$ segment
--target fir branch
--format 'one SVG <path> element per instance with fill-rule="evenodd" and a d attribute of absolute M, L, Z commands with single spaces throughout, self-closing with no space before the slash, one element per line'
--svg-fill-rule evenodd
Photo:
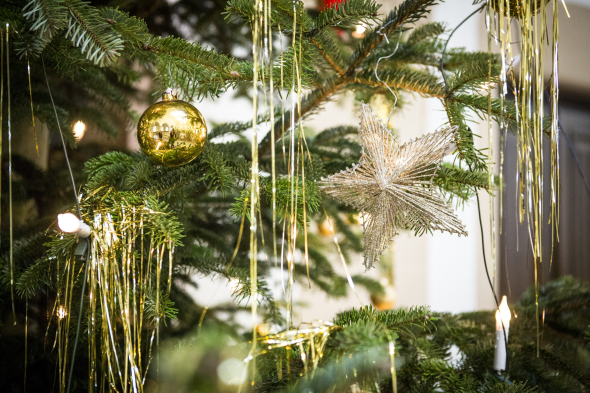
<path fill-rule="evenodd" d="M 383 80 L 390 87 L 396 89 L 402 89 L 417 93 L 426 97 L 434 97 L 443 98 L 446 94 L 446 89 L 444 84 L 440 83 L 438 78 L 428 72 L 409 69 L 410 68 L 398 68 L 379 71 L 379 78 Z M 356 76 L 355 82 L 377 87 L 384 85 L 377 80 L 372 69 L 366 69 Z"/>
<path fill-rule="evenodd" d="M 25 298 L 31 298 L 36 295 L 43 285 L 48 285 L 50 282 L 50 274 L 51 262 L 48 258 L 44 257 L 36 260 L 37 261 L 22 272 L 16 281 L 15 286 L 16 291 L 19 296 Z"/>
<path fill-rule="evenodd" d="M 132 157 L 124 153 L 118 152 L 109 152 L 101 156 L 89 160 L 85 165 L 84 171 L 88 174 L 88 181 L 86 186 L 91 190 L 96 189 L 104 185 L 114 184 L 118 180 L 129 170 L 134 161 Z"/>
<path fill-rule="evenodd" d="M 434 184 L 446 195 L 450 201 L 453 196 L 458 197 L 461 201 L 465 202 L 474 195 L 474 187 L 480 189 L 489 189 L 488 175 L 486 171 L 476 171 L 464 170 L 447 163 L 444 163 L 436 173 L 433 180 Z"/>
<path fill-rule="evenodd" d="M 347 27 L 351 27 L 361 23 L 369 24 L 378 14 L 381 5 L 372 0 L 348 0 L 348 1 L 334 4 L 330 7 L 326 7 L 318 16 L 314 22 L 314 28 L 309 35 L 314 35 L 314 30 L 318 31 L 330 26 L 343 28 Z"/>
<path fill-rule="evenodd" d="M 104 66 L 111 64 L 118 58 L 123 47 L 123 41 L 118 33 L 112 30 L 110 25 L 106 22 L 99 11 L 85 2 L 80 0 L 68 0 L 63 4 L 69 10 L 68 22 L 68 26 L 65 36 L 70 38 L 75 47 L 79 47 L 81 51 L 85 54 L 87 59 L 97 65 Z"/>
<path fill-rule="evenodd" d="M 66 7 L 63 0 L 30 0 L 23 8 L 23 16 L 33 23 L 29 29 L 38 33 L 39 34 L 39 38 L 46 41 L 50 39 L 60 30 L 66 27 L 68 21 L 67 16 L 68 9 Z"/>
<path fill-rule="evenodd" d="M 422 25 L 412 30 L 412 31 L 407 40 L 407 44 L 412 46 L 417 44 L 417 43 L 435 38 L 444 33 L 446 29 L 445 24 L 440 22 L 430 22 Z"/>
<path fill-rule="evenodd" d="M 320 87 L 316 89 L 304 97 L 301 109 L 301 117 L 309 116 L 323 104 L 325 104 L 328 98 L 343 87 L 347 85 L 348 81 L 335 77 L 328 80 Z M 275 124 L 276 136 L 275 135 L 277 143 L 283 135 L 280 130 L 288 131 L 290 129 L 299 121 L 300 117 L 299 112 L 297 112 L 292 116 L 289 110 L 284 115 L 284 130 L 282 127 L 282 120 L 278 120 Z M 259 144 L 259 151 L 261 155 L 265 155 L 271 147 L 270 143 L 271 139 L 268 133 Z M 292 117 L 294 121 L 292 124 Z"/>
<path fill-rule="evenodd" d="M 406 0 L 400 5 L 392 10 L 388 17 L 369 34 L 365 38 L 351 57 L 350 64 L 347 73 L 353 74 L 366 57 L 371 53 L 373 49 L 380 45 L 385 39 L 385 35 L 388 36 L 397 31 L 404 25 L 415 23 L 422 18 L 426 17 L 430 12 L 429 8 L 437 4 L 438 0 Z"/>
<path fill-rule="evenodd" d="M 350 311 L 339 313 L 334 321 L 335 325 L 347 326 L 360 321 L 368 322 L 369 321 L 377 321 L 391 330 L 398 331 L 403 329 L 406 330 L 414 326 L 418 326 L 425 327 L 431 321 L 435 321 L 438 319 L 433 317 L 429 308 L 424 306 L 420 307 L 403 308 L 380 312 L 375 309 L 371 306 L 367 306 L 356 310 L 354 308 Z"/>
<path fill-rule="evenodd" d="M 220 190 L 223 195 L 231 190 L 235 183 L 233 174 L 224 157 L 223 153 L 217 149 L 210 148 L 204 150 L 201 156 L 201 163 L 204 165 L 205 173 L 203 177 L 208 191 Z"/>
<path fill-rule="evenodd" d="M 462 64 L 457 70 L 452 77 L 447 79 L 449 87 L 449 94 L 459 93 L 474 92 L 484 89 L 489 91 L 492 87 L 488 84 L 490 83 L 494 85 L 500 82 L 499 77 L 500 71 L 498 66 L 492 66 L 491 77 L 489 74 L 489 66 L 487 61 L 485 62 L 471 62 Z"/>
<path fill-rule="evenodd" d="M 311 38 L 311 41 L 317 49 L 319 53 L 329 65 L 337 74 L 342 75 L 345 73 L 347 66 L 343 60 L 338 45 L 329 33 L 324 30 L 321 30 Z"/>
<path fill-rule="evenodd" d="M 42 256 L 45 249 L 44 245 L 47 240 L 46 234 L 42 232 L 16 240 L 13 245 L 13 255 L 15 279 L 15 288 L 19 296 L 24 297 L 32 297 L 41 289 L 42 285 L 47 283 L 49 273 L 47 256 Z M 10 288 L 10 255 L 8 250 L 3 250 L 0 260 L 0 288 L 3 290 Z"/>
<path fill-rule="evenodd" d="M 147 24 L 141 19 L 124 12 L 108 7 L 98 9 L 105 21 L 111 25 L 113 30 L 120 34 L 121 38 L 123 39 L 130 56 L 135 55 L 137 51 L 142 45 L 150 40 L 151 36 L 147 27 Z"/>
<path fill-rule="evenodd" d="M 346 353 L 353 353 L 364 352 L 373 349 L 378 346 L 383 346 L 388 342 L 389 338 L 387 334 L 387 330 L 384 325 L 373 320 L 357 321 L 346 326 L 346 329 L 340 329 L 330 337 L 327 348 L 337 350 Z M 398 337 L 395 334 L 390 336 L 394 339 Z"/>
<path fill-rule="evenodd" d="M 466 117 L 464 113 L 464 107 L 460 105 L 452 99 L 447 99 L 442 102 L 448 115 L 449 125 L 457 127 L 454 134 L 457 153 L 460 159 L 466 163 L 471 170 L 480 171 L 485 171 L 487 168 L 485 157 L 479 150 L 475 149 L 473 132 L 467 124 Z"/>
<path fill-rule="evenodd" d="M 146 316 L 153 324 L 158 320 L 162 320 L 167 327 L 166 320 L 173 320 L 177 319 L 178 309 L 174 308 L 174 302 L 167 298 L 164 291 L 159 292 L 154 289 L 152 290 L 146 290 L 145 307 L 144 311 Z M 158 296 L 159 298 L 159 309 L 156 308 L 156 302 Z"/>
<path fill-rule="evenodd" d="M 313 140 L 308 143 L 315 145 L 322 145 L 330 141 L 335 140 L 339 140 L 349 135 L 358 135 L 358 127 L 352 126 L 339 126 L 337 127 L 329 128 L 324 130 L 315 136 Z"/>

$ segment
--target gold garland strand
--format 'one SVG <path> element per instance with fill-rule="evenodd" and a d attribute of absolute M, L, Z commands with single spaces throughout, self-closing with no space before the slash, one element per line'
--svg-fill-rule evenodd
<path fill-rule="evenodd" d="M 0 30 L 0 164 L 2 161 L 2 147 L 3 111 L 4 105 L 3 107 L 4 91 L 4 34 L 1 28 Z M 0 169 L 0 195 L 1 193 L 1 175 L 2 171 Z M 1 223 L 1 208 L 0 210 L 0 225 Z"/>
<path fill-rule="evenodd" d="M 488 92 L 487 97 L 487 117 L 488 139 L 488 144 L 489 148 L 488 153 L 488 160 L 487 164 L 488 168 L 488 181 L 489 189 L 491 190 L 494 184 L 494 161 L 493 138 L 492 115 L 492 35 L 488 33 L 488 73 L 487 88 Z M 492 283 L 495 283 L 496 262 L 495 247 L 495 218 L 494 199 L 491 195 L 489 199 L 490 217 L 490 253 L 492 269 Z M 491 29 L 492 24 L 491 17 L 493 14 L 491 11 L 491 0 L 488 4 L 488 12 L 486 17 L 488 18 L 488 25 Z"/>
<path fill-rule="evenodd" d="M 175 243 L 167 233 L 162 233 L 154 226 L 158 215 L 163 213 L 153 211 L 148 204 L 138 208 L 123 201 L 118 205 L 109 205 L 99 202 L 110 198 L 109 194 L 95 196 L 98 191 L 85 200 L 86 217 L 91 223 L 92 240 L 88 261 L 88 314 L 89 392 L 112 390 L 127 392 L 143 392 L 143 386 L 151 360 L 154 340 L 158 345 L 158 330 L 168 304 L 171 285 L 171 276 Z M 67 255 L 57 254 L 56 262 L 58 274 L 57 295 L 52 315 L 57 317 L 56 342 L 58 352 L 59 390 L 64 393 L 67 379 L 66 366 L 69 362 L 68 353 L 71 309 L 76 277 L 80 277 L 83 267 L 78 269 L 74 253 Z M 142 338 L 146 330 L 143 326 L 145 318 L 150 318 L 147 342 Z M 165 262 L 169 263 L 167 283 L 161 281 Z M 147 362 L 142 365 L 142 355 L 147 354 Z M 152 275 L 152 264 L 157 271 Z M 144 241 L 147 235 L 149 243 Z"/>
<path fill-rule="evenodd" d="M 263 10 L 261 10 L 262 3 L 256 0 L 254 9 L 253 32 L 253 116 L 252 127 L 253 131 L 251 155 L 252 155 L 250 189 L 250 219 L 251 223 L 250 230 L 250 274 L 251 296 L 252 332 L 252 346 L 251 351 L 252 355 L 256 350 L 257 334 L 256 328 L 257 324 L 257 228 L 257 210 L 259 198 L 258 153 L 258 129 L 257 125 L 258 109 L 258 75 L 260 66 L 259 61 L 261 48 L 260 41 L 260 31 L 262 26 Z M 252 367 L 252 380 L 251 384 L 254 385 L 255 371 L 255 361 L 253 358 Z"/>
<path fill-rule="evenodd" d="M 547 9 L 547 1 L 525 1 L 511 4 L 509 0 L 490 1 L 490 16 L 492 8 L 498 12 L 499 26 L 498 33 L 501 43 L 501 54 L 502 62 L 500 94 L 500 110 L 505 111 L 506 80 L 508 72 L 514 84 L 515 103 L 517 120 L 517 177 L 518 181 L 517 194 L 519 223 L 526 221 L 534 262 L 535 295 L 537 328 L 537 356 L 540 342 L 538 290 L 542 276 L 543 249 L 542 236 L 544 219 L 543 212 L 543 183 L 546 175 L 543 168 L 543 133 L 547 127 L 544 122 L 545 66 L 545 47 L 550 41 L 546 33 L 548 16 Z M 551 262 L 555 242 L 559 240 L 558 230 L 559 220 L 559 134 L 557 105 L 558 98 L 558 5 L 557 0 L 553 2 L 552 41 L 552 65 L 550 102 L 551 106 L 550 145 L 550 214 L 548 222 L 551 227 Z M 520 50 L 519 81 L 515 82 L 512 63 L 511 36 L 510 24 L 512 16 L 518 21 L 520 32 Z M 503 181 L 503 145 L 500 160 L 500 180 Z M 502 129 L 508 125 L 503 118 L 500 125 Z M 512 4 L 517 8 L 511 9 Z"/>
<path fill-rule="evenodd" d="M 30 98 L 31 112 L 33 129 L 34 133 L 35 144 L 37 155 L 38 158 L 39 156 L 39 149 L 35 123 L 34 110 L 32 92 L 30 67 L 28 53 L 27 56 L 27 69 L 28 79 Z"/>
<path fill-rule="evenodd" d="M 9 24 L 6 22 L 6 65 L 7 87 L 7 106 L 8 136 L 8 153 L 9 185 L 9 248 L 10 273 L 11 293 L 11 300 L 14 323 L 16 326 L 16 318 L 14 298 L 14 272 L 13 249 L 13 212 L 12 189 L 12 133 L 11 110 L 10 70 L 9 47 Z"/>
<path fill-rule="evenodd" d="M 275 146 L 276 142 L 275 137 L 274 96 L 274 75 L 273 58 L 272 54 L 273 50 L 273 46 L 272 23 L 267 23 L 271 21 L 272 15 L 271 0 L 267 0 L 265 11 L 266 11 L 265 23 L 267 27 L 266 34 L 266 43 L 268 46 L 269 82 L 270 109 L 271 143 L 272 147 L 271 152 L 272 200 L 272 228 L 273 250 L 273 259 L 276 268 L 277 260 L 277 250 L 276 227 L 276 151 Z"/>

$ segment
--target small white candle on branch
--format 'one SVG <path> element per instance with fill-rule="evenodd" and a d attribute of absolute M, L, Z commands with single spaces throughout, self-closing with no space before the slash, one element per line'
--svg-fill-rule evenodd
<path fill-rule="evenodd" d="M 496 338 L 495 345 L 494 366 L 494 370 L 499 372 L 506 370 L 506 345 L 508 337 L 511 315 L 510 309 L 508 308 L 506 295 L 503 298 L 498 310 L 496 312 Z"/>
<path fill-rule="evenodd" d="M 72 213 L 67 213 L 63 214 L 58 214 L 58 225 L 60 229 L 64 232 L 68 233 L 72 233 L 77 236 L 82 238 L 86 238 L 90 235 L 91 231 L 90 227 Z"/>

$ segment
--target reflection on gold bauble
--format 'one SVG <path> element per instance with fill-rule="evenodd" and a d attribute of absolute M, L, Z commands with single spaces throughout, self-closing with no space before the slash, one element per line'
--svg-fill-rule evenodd
<path fill-rule="evenodd" d="M 171 89 L 167 89 L 163 96 L 161 101 L 150 106 L 142 115 L 139 121 L 137 131 L 138 140 L 142 151 L 155 163 L 171 167 L 187 164 L 199 156 L 205 145 L 207 137 L 207 129 L 205 121 L 202 115 L 195 107 L 188 103 L 177 99 L 177 93 Z"/>
<path fill-rule="evenodd" d="M 261 323 L 256 326 L 256 328 L 257 334 L 260 336 L 266 336 L 270 334 L 271 330 L 271 325 L 267 323 Z"/>
<path fill-rule="evenodd" d="M 328 220 L 323 220 L 318 226 L 318 230 L 321 235 L 326 237 L 334 234 L 333 233 L 333 232 L 330 224 Z"/>
<path fill-rule="evenodd" d="M 384 293 L 380 294 L 371 294 L 371 300 L 376 309 L 380 311 L 389 310 L 394 308 L 396 304 L 397 297 L 396 292 L 393 286 L 388 285 L 384 287 Z"/>
<path fill-rule="evenodd" d="M 502 12 L 504 16 L 509 16 L 508 13 L 510 14 L 510 17 L 514 18 L 523 19 L 525 16 L 525 6 L 528 2 L 530 10 L 531 17 L 532 16 L 539 12 L 541 8 L 541 2 L 544 0 L 490 0 L 492 8 L 498 13 Z M 550 0 L 545 0 L 547 4 Z M 503 8 L 501 11 L 501 5 Z"/>

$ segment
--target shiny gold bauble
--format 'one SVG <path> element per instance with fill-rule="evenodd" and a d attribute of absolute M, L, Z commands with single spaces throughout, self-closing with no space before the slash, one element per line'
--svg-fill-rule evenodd
<path fill-rule="evenodd" d="M 542 1 L 549 3 L 550 0 L 490 0 L 492 8 L 498 13 L 501 13 L 500 7 L 502 4 L 503 8 L 502 12 L 504 16 L 509 16 L 513 18 L 521 19 L 525 18 L 525 5 L 529 3 L 530 12 L 531 16 L 533 16 L 540 11 L 541 7 Z M 509 10 L 510 15 L 507 14 Z"/>
<path fill-rule="evenodd" d="M 323 220 L 318 226 L 318 230 L 321 235 L 326 237 L 334 234 L 330 224 L 328 220 Z"/>
<path fill-rule="evenodd" d="M 373 304 L 377 310 L 382 311 L 393 309 L 395 307 L 397 300 L 397 295 L 394 287 L 390 285 L 384 287 L 384 293 L 380 294 L 371 294 L 371 300 Z"/>
<path fill-rule="evenodd" d="M 201 154 L 207 139 L 207 129 L 205 121 L 202 115 L 193 105 L 177 99 L 176 91 L 168 88 L 163 95 L 162 100 L 149 107 L 142 115 L 138 123 L 137 132 L 138 139 L 141 149 L 154 163 L 174 167 L 189 163 Z"/>
<path fill-rule="evenodd" d="M 270 334 L 271 330 L 271 325 L 267 323 L 261 323 L 256 326 L 256 328 L 257 334 L 260 336 L 266 336 Z"/>

